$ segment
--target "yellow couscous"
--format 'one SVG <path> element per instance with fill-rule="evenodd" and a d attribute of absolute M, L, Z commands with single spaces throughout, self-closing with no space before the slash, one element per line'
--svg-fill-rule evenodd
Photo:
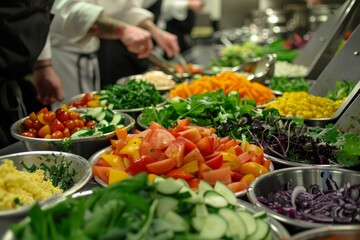
<path fill-rule="evenodd" d="M 0 210 L 5 210 L 14 209 L 22 205 L 30 205 L 35 203 L 35 202 L 44 200 L 52 196 L 52 195 L 62 193 L 62 189 L 53 186 L 51 182 L 44 180 L 44 170 L 38 170 L 34 173 L 30 173 L 25 171 L 21 171 L 15 168 L 13 162 L 10 160 L 5 160 L 0 166 Z"/>

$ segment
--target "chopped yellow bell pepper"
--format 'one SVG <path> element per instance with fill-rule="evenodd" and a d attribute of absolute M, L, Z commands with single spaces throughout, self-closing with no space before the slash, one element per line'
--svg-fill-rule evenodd
<path fill-rule="evenodd" d="M 121 181 L 127 178 L 130 175 L 126 172 L 121 170 L 111 168 L 109 171 L 109 180 L 108 184 L 110 185 L 117 182 Z"/>

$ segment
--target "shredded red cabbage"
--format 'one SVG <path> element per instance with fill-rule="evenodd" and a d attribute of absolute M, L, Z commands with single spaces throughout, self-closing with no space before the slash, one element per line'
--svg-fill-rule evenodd
<path fill-rule="evenodd" d="M 286 185 L 284 190 L 275 191 L 270 193 L 266 196 L 261 196 L 257 198 L 259 202 L 274 210 L 280 214 L 290 217 L 311 222 L 326 223 L 356 224 L 360 223 L 360 184 L 350 185 L 349 183 L 340 188 L 335 184 L 328 183 L 322 191 L 318 185 L 309 185 L 304 192 L 301 186 L 297 186 L 293 187 L 290 180 Z"/>

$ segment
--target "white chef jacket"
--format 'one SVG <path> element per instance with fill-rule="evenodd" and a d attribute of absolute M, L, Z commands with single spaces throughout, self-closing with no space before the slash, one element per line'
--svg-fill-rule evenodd
<path fill-rule="evenodd" d="M 54 18 L 50 28 L 53 65 L 55 70 L 62 80 L 64 89 L 64 95 L 65 99 L 69 98 L 82 93 L 90 91 L 96 91 L 100 90 L 100 79 L 97 58 L 95 54 L 99 47 L 99 38 L 87 35 L 90 28 L 102 12 L 106 15 L 133 25 L 137 25 L 144 20 L 149 18 L 153 19 L 152 13 L 146 10 L 141 8 L 135 0 L 55 0 L 52 11 Z"/>

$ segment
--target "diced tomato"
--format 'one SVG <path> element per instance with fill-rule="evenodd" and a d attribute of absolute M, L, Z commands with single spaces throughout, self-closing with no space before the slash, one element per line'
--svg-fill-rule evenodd
<path fill-rule="evenodd" d="M 231 178 L 233 182 L 237 182 L 242 180 L 241 179 L 245 176 L 237 172 L 232 172 L 231 174 Z"/>
<path fill-rule="evenodd" d="M 207 165 L 213 169 L 219 169 L 223 164 L 223 155 L 219 153 L 218 155 L 213 157 L 213 158 L 210 159 L 205 162 Z"/>
<path fill-rule="evenodd" d="M 149 124 L 151 125 L 148 127 L 152 130 L 161 129 L 166 129 L 164 127 L 157 123 L 153 121 Z"/>
<path fill-rule="evenodd" d="M 145 138 L 149 133 L 149 132 L 153 131 L 151 129 L 147 129 L 143 131 L 138 132 L 140 133 L 136 133 L 128 134 L 126 141 L 127 140 L 134 137 L 141 138 Z"/>
<path fill-rule="evenodd" d="M 127 145 L 127 142 L 121 139 L 117 140 L 115 148 L 114 154 L 119 155 L 120 155 L 120 151 Z"/>
<path fill-rule="evenodd" d="M 223 182 L 224 184 L 228 184 L 232 182 L 231 179 L 231 171 L 230 167 L 225 167 L 214 170 L 203 172 L 202 175 L 203 179 L 209 183 L 214 186 L 217 181 Z"/>
<path fill-rule="evenodd" d="M 190 124 L 190 120 L 188 119 L 181 119 L 177 120 L 178 127 L 179 126 L 189 126 Z"/>
<path fill-rule="evenodd" d="M 218 135 L 212 134 L 209 138 L 211 139 L 213 144 L 212 143 L 213 147 L 213 151 L 215 151 L 218 147 L 220 144 L 220 137 L 216 136 Z"/>
<path fill-rule="evenodd" d="M 183 170 L 177 168 L 177 169 L 170 170 L 170 171 L 165 174 L 165 176 L 170 177 L 177 179 L 180 178 L 185 180 L 189 180 L 194 178 L 195 177 L 191 174 Z"/>
<path fill-rule="evenodd" d="M 234 149 L 237 156 L 238 156 L 243 153 L 241 146 L 237 145 L 238 146 L 234 146 Z"/>
<path fill-rule="evenodd" d="M 109 172 L 112 167 L 107 167 L 94 165 L 93 168 L 93 175 L 97 177 L 107 184 L 108 184 L 109 176 Z"/>
<path fill-rule="evenodd" d="M 176 167 L 180 167 L 182 164 L 184 156 L 185 150 L 185 141 L 181 139 L 177 139 L 171 143 L 166 149 L 165 151 L 165 155 L 170 158 L 171 157 L 175 159 L 176 161 Z"/>
<path fill-rule="evenodd" d="M 194 149 L 187 154 L 185 156 L 183 160 L 183 163 L 181 164 L 185 164 L 189 162 L 194 161 L 194 160 L 198 162 L 198 164 L 200 164 L 204 162 L 205 162 L 205 160 L 201 153 L 200 152 L 198 148 L 196 148 Z"/>
<path fill-rule="evenodd" d="M 36 113 L 37 116 L 41 113 L 45 114 L 46 113 L 49 111 L 47 107 L 45 107 L 43 108 Z"/>
<path fill-rule="evenodd" d="M 200 183 L 200 179 L 196 178 L 189 180 L 186 182 L 188 183 L 190 188 L 194 190 L 198 189 L 199 183 Z"/>
<path fill-rule="evenodd" d="M 187 153 L 193 150 L 194 149 L 198 148 L 197 147 L 195 143 L 181 136 L 178 136 L 177 139 L 181 139 L 185 141 L 185 152 Z"/>
<path fill-rule="evenodd" d="M 213 135 L 211 134 L 215 133 L 215 130 L 216 129 L 207 127 L 199 126 L 185 126 L 185 129 L 196 128 L 199 130 L 200 130 L 201 136 L 203 137 Z"/>
<path fill-rule="evenodd" d="M 176 160 L 173 158 L 168 158 L 162 160 L 153 162 L 146 165 L 146 167 L 149 173 L 153 173 L 159 175 L 163 174 L 169 171 L 175 167 L 176 165 Z"/>
<path fill-rule="evenodd" d="M 155 162 L 155 160 L 149 156 L 145 155 L 142 156 L 134 161 L 129 163 L 131 164 L 129 166 L 127 169 L 127 172 L 132 175 L 135 175 L 141 172 L 147 172 L 147 168 L 146 166 L 151 163 Z"/>
<path fill-rule="evenodd" d="M 243 152 L 242 154 L 238 155 L 239 160 L 241 164 L 242 164 L 251 160 L 251 157 L 248 152 Z"/>
<path fill-rule="evenodd" d="M 201 140 L 202 137 L 199 130 L 195 128 L 189 128 L 189 129 L 182 131 L 178 132 L 182 137 L 186 138 L 194 143 L 196 143 Z"/>
<path fill-rule="evenodd" d="M 206 136 L 196 143 L 196 144 L 198 148 L 203 155 L 203 156 L 207 156 L 213 153 L 214 152 L 213 149 L 212 141 L 210 140 L 209 136 Z"/>
<path fill-rule="evenodd" d="M 101 158 L 96 162 L 96 166 L 110 167 L 112 166 L 108 163 L 102 158 Z"/>
<path fill-rule="evenodd" d="M 94 97 L 92 93 L 90 92 L 86 92 L 82 98 L 80 102 L 82 106 L 86 106 L 87 102 L 90 102 L 88 101 L 93 100 Z"/>
<path fill-rule="evenodd" d="M 229 141 L 231 140 L 229 136 L 225 136 L 227 137 L 222 137 L 220 140 L 220 144 L 225 144 Z"/>
<path fill-rule="evenodd" d="M 225 143 L 226 148 L 225 146 L 226 150 L 227 150 L 231 147 L 233 147 L 238 145 L 236 141 L 233 139 L 231 139 L 231 140 Z"/>
<path fill-rule="evenodd" d="M 153 134 L 150 140 L 151 145 L 156 149 L 161 150 L 167 148 L 174 140 L 175 142 L 175 138 L 168 130 L 162 129 L 155 129 Z"/>
<path fill-rule="evenodd" d="M 212 170 L 209 166 L 204 163 L 203 163 L 199 165 L 199 169 L 198 176 L 199 179 L 203 179 L 203 173 L 205 172 L 212 171 Z"/>
<path fill-rule="evenodd" d="M 235 193 L 238 192 L 245 190 L 246 190 L 247 186 L 248 187 L 246 183 L 241 181 L 239 182 L 233 182 L 226 185 Z"/>
<path fill-rule="evenodd" d="M 166 156 L 164 152 L 160 150 L 155 149 L 149 142 L 143 141 L 142 140 L 139 151 L 140 151 L 140 155 L 146 155 L 151 157 L 155 160 L 158 161 L 166 158 Z"/>

